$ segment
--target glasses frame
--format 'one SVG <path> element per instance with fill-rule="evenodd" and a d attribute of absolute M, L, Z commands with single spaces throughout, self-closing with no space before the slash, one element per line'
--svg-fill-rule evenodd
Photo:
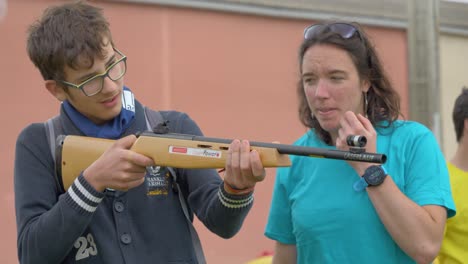
<path fill-rule="evenodd" d="M 323 32 L 327 29 L 331 32 L 337 34 L 344 39 L 350 39 L 357 34 L 357 35 L 361 41 L 362 37 L 360 32 L 358 28 L 354 25 L 349 23 L 341 22 L 335 22 L 337 23 L 327 24 L 315 24 L 311 25 L 304 29 L 304 39 L 307 40 L 313 39 L 317 34 L 318 32 L 322 33 Z M 346 33 L 342 30 L 339 29 L 339 26 L 345 26 L 349 28 L 351 30 L 347 33 Z M 322 31 L 317 31 L 317 30 L 321 30 Z"/>
<path fill-rule="evenodd" d="M 127 70 L 127 66 L 126 63 L 127 57 L 121 52 L 118 49 L 114 48 L 114 49 L 122 58 L 113 63 L 108 67 L 106 68 L 105 72 L 96 75 L 92 77 L 77 85 L 78 84 L 76 84 L 61 80 L 59 82 L 67 86 L 81 90 L 87 97 L 93 96 L 101 92 L 104 86 L 104 78 L 108 76 L 110 80 L 115 81 L 116 81 L 122 78 L 125 74 Z M 96 92 L 89 94 L 87 94 L 83 88 L 84 86 L 94 80 L 99 79 L 97 78 L 102 78 L 101 87 Z M 122 74 L 118 77 L 113 79 L 109 74 L 110 70 L 122 61 L 124 62 L 124 65 L 125 69 Z"/>

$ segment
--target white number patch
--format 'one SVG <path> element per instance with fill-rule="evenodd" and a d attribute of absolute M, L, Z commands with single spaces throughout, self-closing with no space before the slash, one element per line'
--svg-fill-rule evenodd
<path fill-rule="evenodd" d="M 90 233 L 85 237 L 79 237 L 76 241 L 74 245 L 74 247 L 78 249 L 75 259 L 77 261 L 86 258 L 88 258 L 90 255 L 93 256 L 97 255 L 98 251 L 93 237 L 91 233 Z M 88 246 L 89 243 L 89 248 Z"/>

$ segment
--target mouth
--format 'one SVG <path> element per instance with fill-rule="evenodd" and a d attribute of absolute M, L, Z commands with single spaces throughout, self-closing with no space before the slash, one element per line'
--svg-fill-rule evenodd
<path fill-rule="evenodd" d="M 107 108 L 111 108 L 117 105 L 118 101 L 121 97 L 121 93 L 120 92 L 110 97 L 109 97 L 105 99 L 100 101 L 100 104 Z"/>
<path fill-rule="evenodd" d="M 316 111 L 317 114 L 325 116 L 329 115 L 333 113 L 338 109 L 334 108 L 328 108 L 322 107 L 324 108 L 317 108 Z"/>
<path fill-rule="evenodd" d="M 109 98 L 102 100 L 100 103 L 106 104 L 111 103 L 115 101 L 119 98 L 120 93 L 117 94 Z"/>

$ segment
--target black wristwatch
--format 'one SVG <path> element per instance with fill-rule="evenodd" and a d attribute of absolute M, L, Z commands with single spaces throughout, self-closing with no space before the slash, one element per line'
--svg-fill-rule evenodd
<path fill-rule="evenodd" d="M 366 187 L 371 186 L 376 186 L 380 185 L 384 181 L 386 176 L 387 176 L 387 172 L 383 166 L 375 165 L 373 165 L 368 168 L 367 168 L 365 172 L 359 180 L 354 183 L 353 187 L 355 191 L 361 191 L 365 190 Z"/>

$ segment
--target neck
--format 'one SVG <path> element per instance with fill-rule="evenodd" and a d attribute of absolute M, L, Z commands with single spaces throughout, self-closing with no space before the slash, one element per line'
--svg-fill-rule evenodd
<path fill-rule="evenodd" d="M 461 138 L 457 148 L 457 150 L 450 162 L 457 167 L 462 170 L 468 172 L 468 139 L 463 137 L 464 138 Z"/>
<path fill-rule="evenodd" d="M 336 139 L 338 138 L 338 134 L 332 133 L 330 133 L 331 138 L 332 142 L 332 146 L 336 146 Z"/>

